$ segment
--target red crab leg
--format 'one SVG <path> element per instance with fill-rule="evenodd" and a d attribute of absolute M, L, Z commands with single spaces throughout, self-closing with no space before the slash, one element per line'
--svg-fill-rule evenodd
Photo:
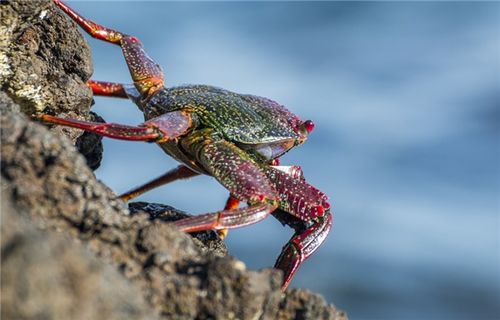
<path fill-rule="evenodd" d="M 94 95 L 103 96 L 117 97 L 122 98 L 128 98 L 124 88 L 124 84 L 109 82 L 100 81 L 90 80 L 86 83 L 91 89 Z"/>
<path fill-rule="evenodd" d="M 174 111 L 152 119 L 145 122 L 137 126 L 133 126 L 110 123 L 103 123 L 61 118 L 45 114 L 39 115 L 36 117 L 45 122 L 72 127 L 81 129 L 101 135 L 116 139 L 138 141 L 149 141 L 162 142 L 174 139 L 187 132 L 191 125 L 191 116 L 181 111 Z"/>
<path fill-rule="evenodd" d="M 211 229 L 220 230 L 240 227 L 258 222 L 266 217 L 277 208 L 277 197 L 276 192 L 262 171 L 249 157 L 246 153 L 231 143 L 211 136 L 211 128 L 201 132 L 199 131 L 181 141 L 181 145 L 190 153 L 197 156 L 198 162 L 225 187 L 229 190 L 232 196 L 247 202 L 250 206 L 242 208 L 233 208 L 217 212 L 186 218 L 173 223 L 183 231 L 191 232 Z"/>
<path fill-rule="evenodd" d="M 265 170 L 266 175 L 274 184 L 280 196 L 280 208 L 306 223 L 304 228 L 299 229 L 283 249 L 275 265 L 276 268 L 284 271 L 284 281 L 282 287 L 282 291 L 287 288 L 299 266 L 323 243 L 331 228 L 333 216 L 330 211 L 330 205 L 328 201 L 328 197 L 323 193 L 303 180 L 301 172 L 297 174 L 301 168 L 294 167 L 295 174 L 291 175 L 283 171 L 270 167 Z"/>
<path fill-rule="evenodd" d="M 181 165 L 147 183 L 143 185 L 133 189 L 119 196 L 123 201 L 127 202 L 132 199 L 146 192 L 155 188 L 175 181 L 181 179 L 186 179 L 200 174 L 196 172 L 183 165 Z"/>
<path fill-rule="evenodd" d="M 100 25 L 83 17 L 63 2 L 59 0 L 54 0 L 54 3 L 58 6 L 87 32 L 91 36 L 97 39 L 118 45 L 122 48 L 123 53 L 130 72 L 135 85 L 141 94 L 148 96 L 155 92 L 159 89 L 163 87 L 164 81 L 164 76 L 160 66 L 155 63 L 145 52 L 141 43 L 137 38 Z"/>
<path fill-rule="evenodd" d="M 224 210 L 229 210 L 236 209 L 238 208 L 240 204 L 240 200 L 231 195 L 227 198 L 226 205 L 225 204 Z M 229 230 L 230 229 L 224 228 L 226 229 L 221 229 L 217 231 L 218 234 L 221 239 L 225 239 L 227 237 Z"/>
<path fill-rule="evenodd" d="M 213 213 L 209 213 L 182 219 L 173 223 L 182 231 L 187 232 L 194 232 L 208 230 L 222 230 L 241 227 L 255 223 L 260 221 L 267 217 L 267 216 L 276 208 L 265 203 L 253 205 L 243 208 L 229 210 L 225 210 Z"/>

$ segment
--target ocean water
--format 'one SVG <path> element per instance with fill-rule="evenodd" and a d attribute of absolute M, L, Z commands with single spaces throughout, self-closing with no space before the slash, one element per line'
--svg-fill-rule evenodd
<path fill-rule="evenodd" d="M 328 301 L 347 311 L 352 319 L 500 319 L 500 170 L 500 3 L 490 2 L 170 2 L 81 1 L 70 4 L 83 14 L 102 24 L 139 37 L 149 53 L 164 69 L 168 86 L 187 84 L 210 84 L 238 92 L 265 96 L 280 102 L 304 119 L 312 119 L 317 127 L 306 143 L 283 157 L 283 163 L 301 165 L 308 180 L 331 197 L 335 225 L 325 244 L 302 266 L 291 286 L 308 288 L 324 295 Z M 106 139 L 104 161 L 96 173 L 99 178 L 119 193 L 159 175 L 177 164 L 153 144 L 125 142 Z M 271 218 L 252 226 L 231 231 L 227 240 L 231 254 L 244 261 L 249 269 L 270 267 L 293 232 Z M 211 178 L 197 177 L 157 189 L 142 196 L 139 200 L 164 203 L 192 213 L 202 213 L 221 209 L 228 193 Z M 89 38 L 94 58 L 94 79 L 130 83 L 129 74 L 118 47 Z M 108 121 L 129 124 L 141 123 L 142 115 L 130 101 L 96 97 L 94 109 Z"/>

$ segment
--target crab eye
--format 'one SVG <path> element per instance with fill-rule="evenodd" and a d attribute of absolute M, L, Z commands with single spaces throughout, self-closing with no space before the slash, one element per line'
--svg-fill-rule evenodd
<path fill-rule="evenodd" d="M 314 123 L 310 120 L 308 120 L 303 123 L 305 124 L 303 124 L 308 133 L 311 133 L 313 130 L 315 126 Z"/>

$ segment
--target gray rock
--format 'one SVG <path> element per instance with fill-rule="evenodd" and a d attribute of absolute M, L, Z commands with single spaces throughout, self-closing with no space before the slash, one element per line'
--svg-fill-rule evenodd
<path fill-rule="evenodd" d="M 317 294 L 315 294 L 307 290 L 295 289 L 290 289 L 280 304 L 280 309 L 278 315 L 278 319 L 317 319 L 342 320 L 347 319 L 346 313 L 335 308 L 335 306 L 327 304 L 323 297 Z"/>
<path fill-rule="evenodd" d="M 94 255 L 80 243 L 61 233 L 39 230 L 10 203 L 12 197 L 6 196 L 2 198 L 1 219 L 1 250 L 2 254 L 1 267 L 1 318 L 6 319 L 154 319 L 158 318 L 150 309 L 138 287 L 124 278 L 117 270 Z"/>

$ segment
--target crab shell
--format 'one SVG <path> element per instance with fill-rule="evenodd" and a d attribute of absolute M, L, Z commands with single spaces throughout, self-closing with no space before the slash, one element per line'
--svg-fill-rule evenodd
<path fill-rule="evenodd" d="M 281 156 L 295 146 L 303 143 L 314 127 L 311 120 L 303 121 L 284 107 L 273 100 L 253 95 L 240 94 L 212 86 L 202 85 L 190 85 L 170 88 L 163 88 L 146 101 L 140 99 L 140 93 L 132 86 L 128 87 L 126 91 L 129 96 L 143 112 L 146 121 L 174 111 L 184 111 L 190 114 L 193 122 L 191 130 L 212 128 L 224 139 L 233 143 L 246 152 L 257 162 L 267 163 Z M 180 146 L 177 141 L 168 141 L 160 144 L 166 153 L 195 171 L 207 175 L 207 171 Z"/>

